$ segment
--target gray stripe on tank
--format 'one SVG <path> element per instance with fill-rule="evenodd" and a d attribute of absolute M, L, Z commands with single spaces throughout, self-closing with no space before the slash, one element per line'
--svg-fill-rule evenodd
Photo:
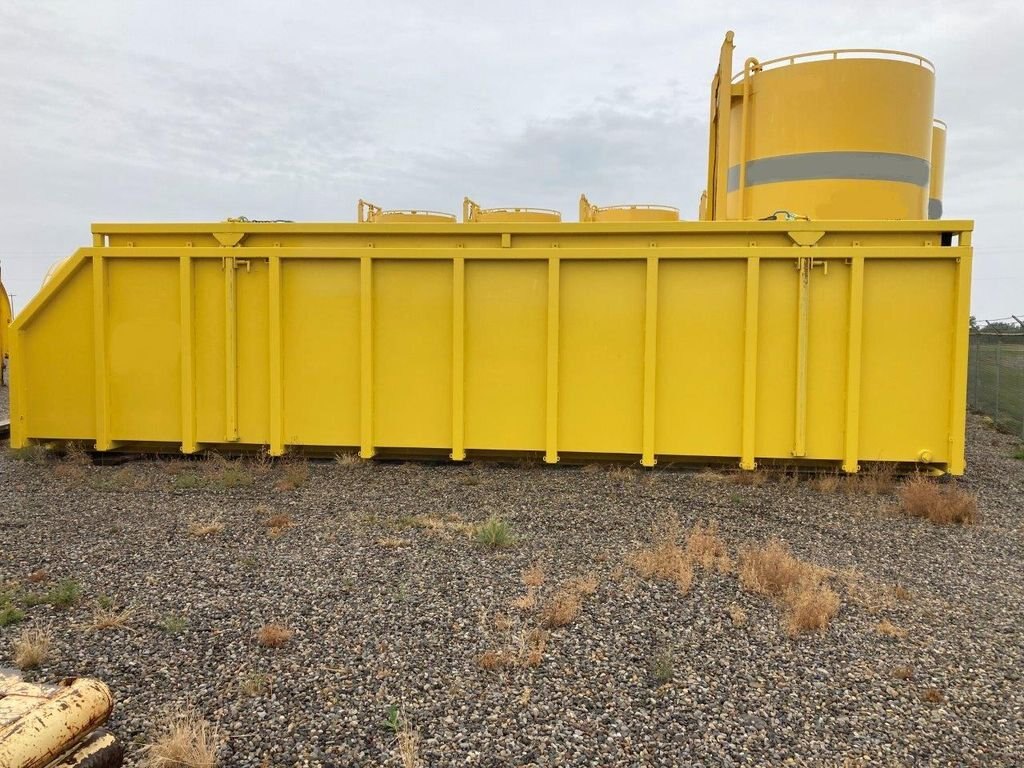
<path fill-rule="evenodd" d="M 909 155 L 894 153 L 850 151 L 833 151 L 794 154 L 763 158 L 747 161 L 745 185 L 750 186 L 772 183 L 813 180 L 845 179 L 903 182 L 922 187 L 929 186 L 930 164 L 927 160 Z M 739 188 L 739 164 L 729 168 L 727 191 L 732 192 Z"/>

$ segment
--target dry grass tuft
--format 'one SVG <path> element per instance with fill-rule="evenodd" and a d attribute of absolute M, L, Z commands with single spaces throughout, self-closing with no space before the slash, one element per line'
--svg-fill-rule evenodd
<path fill-rule="evenodd" d="M 771 598 L 785 610 L 787 630 L 792 638 L 806 631 L 824 630 L 839 610 L 839 596 L 824 582 L 827 574 L 824 569 L 800 560 L 792 555 L 787 546 L 774 538 L 758 548 L 741 550 L 739 557 L 739 584 L 745 590 Z"/>
<path fill-rule="evenodd" d="M 533 629 L 526 633 L 524 646 L 520 655 L 521 664 L 526 667 L 535 668 L 539 666 L 543 659 L 543 655 L 546 648 L 548 637 L 548 633 L 539 629 Z"/>
<path fill-rule="evenodd" d="M 293 526 L 294 522 L 291 516 L 286 513 L 279 513 L 268 518 L 265 524 L 269 528 L 288 528 Z"/>
<path fill-rule="evenodd" d="M 737 627 L 741 627 L 746 625 L 748 620 L 748 614 L 739 606 L 734 604 L 729 606 L 728 612 L 733 625 Z"/>
<path fill-rule="evenodd" d="M 271 509 L 265 505 L 259 505 L 256 510 L 257 514 L 270 515 L 265 519 L 264 524 L 268 531 L 268 535 L 273 539 L 281 538 L 288 529 L 294 526 L 294 521 L 290 514 L 284 513 L 273 513 Z"/>
<path fill-rule="evenodd" d="M 894 624 L 887 619 L 884 619 L 876 625 L 876 631 L 881 635 L 898 639 L 906 638 L 908 631 Z"/>
<path fill-rule="evenodd" d="M 622 465 L 612 465 L 608 467 L 607 475 L 610 479 L 623 482 L 629 482 L 634 481 L 639 478 L 639 474 L 633 467 Z"/>
<path fill-rule="evenodd" d="M 48 633 L 37 629 L 24 629 L 14 641 L 12 646 L 14 663 L 19 669 L 24 670 L 34 669 L 49 659 L 53 637 Z"/>
<path fill-rule="evenodd" d="M 806 563 L 793 556 L 787 546 L 777 539 L 771 539 L 759 548 L 744 548 L 739 551 L 739 579 L 741 587 L 748 591 L 774 598 L 781 598 L 789 591 L 802 586 L 816 584 L 824 577 L 824 571 L 811 563 Z"/>
<path fill-rule="evenodd" d="M 38 569 L 30 572 L 27 578 L 30 583 L 40 583 L 49 580 L 49 575 L 47 571 L 43 569 Z"/>
<path fill-rule="evenodd" d="M 410 728 L 403 721 L 403 725 L 396 735 L 398 754 L 403 768 L 416 768 L 421 764 L 418 751 L 419 747 L 419 737 L 418 733 Z"/>
<path fill-rule="evenodd" d="M 684 595 L 688 592 L 692 586 L 693 568 L 687 553 L 678 543 L 679 535 L 678 521 L 671 519 L 657 526 L 655 532 L 655 542 L 653 546 L 640 550 L 629 557 L 629 562 L 643 578 L 672 581 Z"/>
<path fill-rule="evenodd" d="M 238 684 L 240 692 L 244 695 L 250 697 L 255 697 L 265 693 L 269 693 L 272 689 L 272 680 L 270 676 L 264 673 L 254 673 L 246 676 L 241 679 Z"/>
<path fill-rule="evenodd" d="M 897 486 L 896 478 L 893 467 L 889 465 L 873 465 L 855 474 L 848 475 L 846 479 L 846 488 L 848 492 L 859 493 L 870 495 L 882 495 L 894 492 Z"/>
<path fill-rule="evenodd" d="M 582 600 L 580 594 L 571 588 L 562 588 L 556 592 L 542 608 L 540 620 L 543 627 L 550 629 L 563 627 L 572 623 L 580 615 L 582 608 Z"/>
<path fill-rule="evenodd" d="M 922 700 L 928 703 L 937 704 L 943 702 L 945 697 L 940 689 L 936 687 L 929 687 L 924 689 L 921 695 Z"/>
<path fill-rule="evenodd" d="M 146 768 L 216 768 L 220 737 L 218 730 L 194 711 L 190 709 L 172 714 L 158 731 L 153 741 L 145 747 L 146 756 L 145 761 Z"/>
<path fill-rule="evenodd" d="M 839 489 L 841 485 L 841 480 L 835 472 L 831 473 L 819 475 L 813 478 L 810 483 L 812 487 L 819 492 L 825 494 L 829 494 L 836 493 Z"/>
<path fill-rule="evenodd" d="M 377 545 L 386 549 L 397 549 L 410 546 L 411 542 L 408 540 L 395 537 L 383 537 L 376 541 Z"/>
<path fill-rule="evenodd" d="M 691 561 L 706 570 L 714 569 L 724 573 L 732 569 L 732 562 L 724 541 L 718 534 L 718 521 L 705 522 L 697 521 L 688 533 L 686 541 L 686 553 Z"/>
<path fill-rule="evenodd" d="M 908 602 L 913 599 L 913 595 L 911 591 L 901 585 L 895 584 L 892 588 L 892 593 L 896 600 L 903 602 Z"/>
<path fill-rule="evenodd" d="M 831 587 L 824 585 L 809 586 L 808 584 L 792 592 L 787 597 L 787 628 L 791 637 L 795 637 L 804 632 L 824 630 L 839 610 L 839 597 Z"/>
<path fill-rule="evenodd" d="M 545 574 L 543 569 L 538 565 L 534 565 L 522 573 L 522 581 L 525 586 L 529 588 L 536 588 L 542 586 L 545 580 Z"/>
<path fill-rule="evenodd" d="M 508 645 L 494 649 L 489 649 L 477 657 L 477 662 L 480 667 L 488 671 L 499 671 L 517 668 L 537 668 L 542 662 L 548 639 L 548 633 L 541 628 L 523 629 Z"/>
<path fill-rule="evenodd" d="M 536 590 L 533 588 L 528 588 L 525 594 L 512 600 L 511 604 L 513 608 L 524 612 L 533 610 L 537 604 Z"/>
<path fill-rule="evenodd" d="M 909 665 L 899 665 L 893 669 L 892 676 L 897 679 L 908 680 L 912 678 L 914 673 L 913 667 Z"/>
<path fill-rule="evenodd" d="M 256 632 L 255 637 L 258 643 L 264 647 L 273 648 L 278 648 L 283 646 L 290 641 L 295 631 L 284 625 L 275 623 L 270 623 L 262 627 Z"/>
<path fill-rule="evenodd" d="M 54 476 L 72 485 L 80 484 L 84 482 L 87 476 L 86 470 L 85 466 L 75 463 L 60 463 L 55 466 L 52 471 Z"/>
<path fill-rule="evenodd" d="M 767 481 L 767 473 L 761 470 L 743 470 L 730 474 L 729 477 L 734 484 L 744 486 L 752 486 L 756 487 L 764 485 Z"/>
<path fill-rule="evenodd" d="M 937 525 L 971 525 L 977 522 L 978 512 L 976 497 L 955 485 L 941 486 L 921 475 L 916 475 L 903 483 L 899 490 L 900 510 L 910 516 L 924 518 Z"/>
<path fill-rule="evenodd" d="M 573 578 L 565 584 L 565 589 L 574 592 L 582 597 L 594 595 L 599 585 L 599 581 L 596 575 L 591 572 L 585 575 Z"/>
<path fill-rule="evenodd" d="M 516 661 L 514 654 L 508 649 L 489 649 L 477 657 L 477 664 L 483 669 L 489 671 L 498 671 L 515 667 Z"/>
<path fill-rule="evenodd" d="M 495 629 L 502 632 L 509 631 L 514 626 L 515 622 L 511 617 L 504 613 L 497 613 L 493 618 L 493 624 Z"/>
<path fill-rule="evenodd" d="M 136 609 L 130 606 L 120 611 L 110 607 L 97 606 L 94 612 L 92 620 L 88 627 L 91 631 L 99 631 L 111 629 L 125 629 L 136 614 Z"/>
<path fill-rule="evenodd" d="M 308 463 L 304 460 L 295 460 L 287 463 L 284 469 L 282 476 L 275 485 L 276 489 L 280 491 L 291 491 L 299 488 L 306 484 L 310 476 L 310 471 Z"/>
<path fill-rule="evenodd" d="M 357 467 L 362 465 L 362 461 L 357 452 L 351 452 L 347 453 L 338 453 L 335 457 L 335 461 L 338 466 L 349 469 Z"/>
<path fill-rule="evenodd" d="M 189 534 L 195 537 L 207 537 L 217 535 L 223 532 L 225 528 L 225 524 L 218 518 L 214 518 L 207 520 L 193 520 L 189 522 L 188 527 Z"/>

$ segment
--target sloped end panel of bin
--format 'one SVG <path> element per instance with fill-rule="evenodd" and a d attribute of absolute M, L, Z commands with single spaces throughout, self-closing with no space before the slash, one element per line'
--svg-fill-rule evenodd
<path fill-rule="evenodd" d="M 232 248 L 204 246 L 219 225 L 107 226 L 109 246 L 82 249 L 64 263 L 13 324 L 12 443 L 82 439 L 104 450 L 128 446 L 183 450 L 312 449 L 438 453 L 460 459 L 477 452 L 542 452 L 549 462 L 564 454 L 635 457 L 648 465 L 673 458 L 728 459 L 749 468 L 764 460 L 833 462 L 852 472 L 865 461 L 922 463 L 962 473 L 971 223 L 970 222 L 701 222 L 454 225 L 381 229 L 369 244 L 366 224 L 251 224 Z"/>

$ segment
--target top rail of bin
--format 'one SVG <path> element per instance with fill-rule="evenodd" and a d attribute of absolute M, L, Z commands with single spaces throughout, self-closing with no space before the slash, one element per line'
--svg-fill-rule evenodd
<path fill-rule="evenodd" d="M 931 61 L 923 56 L 909 52 L 887 49 L 852 48 L 848 49 L 837 49 L 814 51 L 786 56 L 755 63 L 754 72 L 758 72 L 796 64 L 817 61 L 837 60 L 841 58 L 877 59 L 901 61 L 918 65 L 934 73 L 936 68 Z M 736 83 L 743 79 L 744 70 L 733 75 L 732 82 Z"/>

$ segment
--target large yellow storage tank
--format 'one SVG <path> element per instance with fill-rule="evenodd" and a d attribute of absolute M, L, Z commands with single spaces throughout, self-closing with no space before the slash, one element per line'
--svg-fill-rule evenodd
<path fill-rule="evenodd" d="M 883 50 L 836 50 L 795 55 L 763 62 L 748 58 L 741 73 L 733 77 L 729 138 L 726 215 L 717 218 L 760 219 L 780 209 L 815 219 L 923 219 L 927 217 L 933 117 L 934 66 L 922 56 Z"/>
<path fill-rule="evenodd" d="M 931 166 L 930 189 L 928 205 L 928 219 L 938 219 L 942 218 L 943 206 L 942 202 L 943 196 L 944 170 L 946 148 L 947 126 L 943 121 L 936 119 L 933 126 L 932 135 Z"/>

